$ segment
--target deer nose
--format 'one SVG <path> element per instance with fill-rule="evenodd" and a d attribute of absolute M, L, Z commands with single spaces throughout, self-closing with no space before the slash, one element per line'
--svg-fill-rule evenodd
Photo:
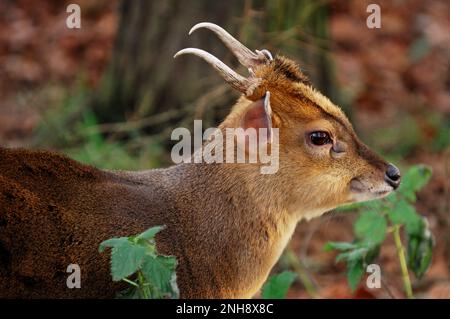
<path fill-rule="evenodd" d="M 386 173 L 385 176 L 385 181 L 395 189 L 400 185 L 401 177 L 400 170 L 394 165 L 390 163 L 389 163 L 387 167 Z"/>

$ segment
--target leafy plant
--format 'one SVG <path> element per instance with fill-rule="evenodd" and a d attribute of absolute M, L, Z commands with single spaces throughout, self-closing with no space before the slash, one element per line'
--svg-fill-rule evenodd
<path fill-rule="evenodd" d="M 103 252 L 107 247 L 111 248 L 111 273 L 114 281 L 124 281 L 131 285 L 131 288 L 121 293 L 118 297 L 129 298 L 149 299 L 172 298 L 179 298 L 179 292 L 176 281 L 176 275 L 175 271 L 177 264 L 176 258 L 172 256 L 159 255 L 156 248 L 155 235 L 165 228 L 162 226 L 155 226 L 136 236 L 113 238 L 103 241 L 99 247 L 99 251 Z"/>
<path fill-rule="evenodd" d="M 120 125 L 126 125 L 126 123 L 99 123 L 97 116 L 90 106 L 91 92 L 84 75 L 80 75 L 72 89 L 58 89 L 56 96 L 42 107 L 43 119 L 36 128 L 35 135 L 32 142 L 35 147 L 56 149 L 74 159 L 103 169 L 125 169 L 129 170 L 146 169 L 160 166 L 168 160 L 164 155 L 164 146 L 160 136 L 150 136 L 138 128 L 129 130 L 125 133 L 120 131 Z M 109 124 L 114 127 L 108 129 Z"/>
<path fill-rule="evenodd" d="M 265 299 L 284 299 L 291 285 L 294 281 L 297 275 L 290 271 L 284 271 L 278 274 L 273 275 L 267 280 L 262 289 L 262 297 Z"/>
<path fill-rule="evenodd" d="M 433 242 L 432 236 L 429 230 L 427 220 L 418 213 L 415 208 L 416 194 L 429 180 L 431 176 L 431 169 L 422 165 L 410 167 L 405 175 L 397 192 L 393 193 L 384 199 L 369 202 L 350 205 L 340 209 L 341 211 L 356 210 L 362 212 L 354 225 L 355 238 L 353 242 L 328 242 L 324 247 L 326 251 L 334 250 L 341 251 L 336 258 L 336 262 L 345 262 L 347 267 L 347 278 L 351 291 L 355 290 L 363 275 L 365 267 L 378 257 L 381 246 L 385 240 L 388 233 L 392 233 L 394 238 L 401 268 L 406 295 L 410 298 L 413 296 L 409 274 L 409 270 L 413 272 L 416 278 L 421 278 L 427 270 L 431 262 Z M 402 227 L 406 235 L 407 249 L 407 257 L 401 240 L 400 231 Z"/>

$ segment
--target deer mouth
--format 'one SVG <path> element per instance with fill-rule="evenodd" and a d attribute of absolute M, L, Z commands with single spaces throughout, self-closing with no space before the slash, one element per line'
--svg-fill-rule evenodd
<path fill-rule="evenodd" d="M 382 190 L 374 191 L 373 193 L 378 196 L 383 196 L 388 194 L 393 190 L 391 186 L 391 189 L 389 190 Z"/>
<path fill-rule="evenodd" d="M 379 185 L 375 185 L 372 183 L 366 182 L 358 178 L 354 178 L 350 183 L 349 187 L 352 199 L 357 202 L 376 199 L 384 197 L 390 194 L 394 189 L 393 187 L 383 181 Z"/>

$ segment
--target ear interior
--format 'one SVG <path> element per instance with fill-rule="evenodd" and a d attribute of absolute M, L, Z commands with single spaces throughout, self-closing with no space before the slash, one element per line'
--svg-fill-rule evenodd
<path fill-rule="evenodd" d="M 272 112 L 270 104 L 270 93 L 268 90 L 263 98 L 252 103 L 248 108 L 243 118 L 243 122 L 242 127 L 245 129 L 254 128 L 259 136 L 259 129 L 265 128 L 267 133 L 267 143 L 271 143 L 273 134 L 272 133 L 272 117 L 271 119 Z"/>

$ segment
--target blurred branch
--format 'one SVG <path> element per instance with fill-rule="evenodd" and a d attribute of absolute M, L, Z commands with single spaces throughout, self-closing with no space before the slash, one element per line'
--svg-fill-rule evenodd
<path fill-rule="evenodd" d="M 195 108 L 194 119 L 199 119 L 203 117 L 204 112 L 206 108 L 211 102 L 213 100 L 218 100 L 222 98 L 229 89 L 229 86 L 226 84 L 223 84 L 219 85 L 214 88 L 209 92 L 200 97 L 195 103 L 196 107 Z"/>
<path fill-rule="evenodd" d="M 86 129 L 85 134 L 108 133 L 120 133 L 138 130 L 149 126 L 166 122 L 180 115 L 180 110 L 173 109 L 166 112 L 157 114 L 153 116 L 147 117 L 137 120 L 126 122 L 112 123 L 108 123 L 92 126 Z"/>
<path fill-rule="evenodd" d="M 286 251 L 287 260 L 294 271 L 298 274 L 299 278 L 305 289 L 310 296 L 315 299 L 319 298 L 316 288 L 312 282 L 310 278 L 307 270 L 297 256 L 293 250 L 291 245 L 289 245 Z"/>

